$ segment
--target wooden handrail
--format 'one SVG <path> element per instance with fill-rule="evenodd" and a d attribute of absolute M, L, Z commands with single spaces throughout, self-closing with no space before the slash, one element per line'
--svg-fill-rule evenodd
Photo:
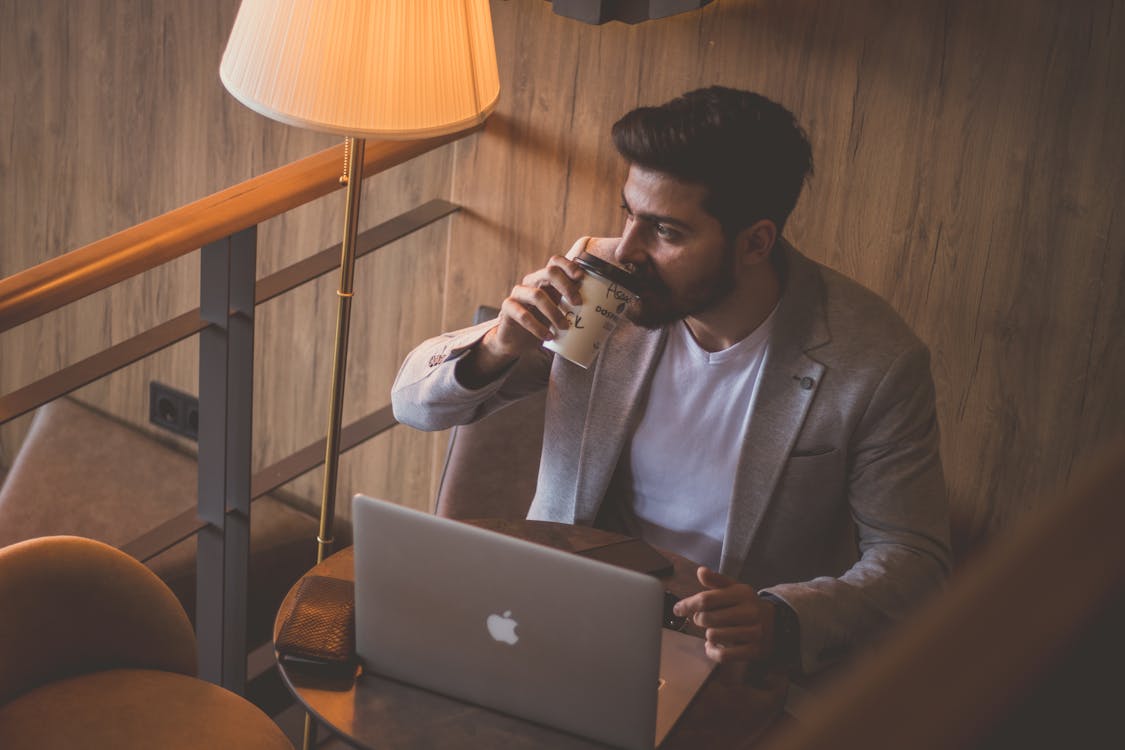
<path fill-rule="evenodd" d="M 197 308 L 177 316 L 60 369 L 10 393 L 0 395 L 0 425 L 198 333 L 208 325 Z M 356 258 L 361 258 L 457 210 L 457 206 L 441 199 L 435 199 L 366 230 L 357 237 Z M 256 281 L 255 304 L 261 304 L 339 267 L 340 243 L 336 244 Z"/>
<path fill-rule="evenodd" d="M 271 171 L 100 240 L 0 280 L 0 333 L 51 311 L 158 266 L 201 247 L 339 189 L 344 148 L 341 144 Z M 476 131 L 471 130 L 437 138 L 406 141 L 370 141 L 365 148 L 364 176 L 383 171 Z"/>

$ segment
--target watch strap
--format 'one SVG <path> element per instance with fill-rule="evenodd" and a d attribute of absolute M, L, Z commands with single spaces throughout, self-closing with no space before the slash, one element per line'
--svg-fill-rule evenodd
<path fill-rule="evenodd" d="M 782 599 L 767 592 L 759 595 L 764 599 L 774 605 L 775 613 L 773 636 L 773 646 L 769 660 L 772 664 L 789 668 L 799 667 L 800 661 L 800 628 L 799 619 L 795 611 Z"/>

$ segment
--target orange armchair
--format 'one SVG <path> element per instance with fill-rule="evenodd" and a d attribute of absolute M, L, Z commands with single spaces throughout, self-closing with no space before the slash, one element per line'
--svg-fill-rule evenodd
<path fill-rule="evenodd" d="M 227 747 L 254 750 L 292 750 L 292 744 L 266 714 L 240 696 L 196 677 L 196 644 L 190 621 L 170 589 L 145 566 L 113 547 L 81 537 L 57 536 L 27 540 L 0 549 L 0 747 L 7 749 L 56 747 L 111 748 L 159 747 L 164 748 Z"/>

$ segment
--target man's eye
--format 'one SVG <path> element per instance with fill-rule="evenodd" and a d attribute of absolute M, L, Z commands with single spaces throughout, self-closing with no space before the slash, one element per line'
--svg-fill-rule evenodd
<path fill-rule="evenodd" d="M 666 225 L 657 223 L 654 227 L 654 232 L 663 239 L 671 240 L 677 238 L 677 232 Z"/>

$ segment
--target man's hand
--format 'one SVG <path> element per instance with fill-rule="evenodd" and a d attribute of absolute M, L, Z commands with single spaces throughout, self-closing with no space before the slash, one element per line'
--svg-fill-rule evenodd
<path fill-rule="evenodd" d="M 774 604 L 760 598 L 752 587 L 702 566 L 697 571 L 698 580 L 707 590 L 681 600 L 673 608 L 677 616 L 690 617 L 696 625 L 705 629 L 705 647 L 708 657 L 719 663 L 763 661 L 769 658 L 773 649 L 775 610 Z"/>
<path fill-rule="evenodd" d="M 463 359 L 459 366 L 458 376 L 468 387 L 478 387 L 490 381 L 522 354 L 555 337 L 555 332 L 570 327 L 564 312 L 559 306 L 559 301 L 564 298 L 577 305 L 581 303 L 580 283 L 585 273 L 574 261 L 562 256 L 552 256 L 545 267 L 526 276 L 501 304 L 498 325 L 488 331 L 474 350 Z"/>

